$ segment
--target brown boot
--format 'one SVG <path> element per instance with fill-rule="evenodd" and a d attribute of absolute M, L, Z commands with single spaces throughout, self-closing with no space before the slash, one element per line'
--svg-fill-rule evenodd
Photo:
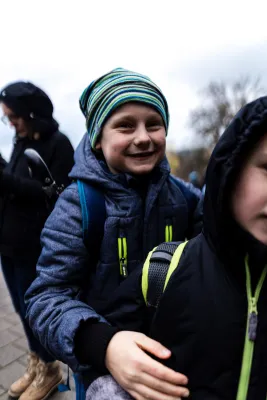
<path fill-rule="evenodd" d="M 9 396 L 16 398 L 20 397 L 23 392 L 28 388 L 33 381 L 36 375 L 36 368 L 39 361 L 38 357 L 35 353 L 31 352 L 30 352 L 28 356 L 28 363 L 27 368 L 25 374 L 12 384 L 8 392 Z"/>
<path fill-rule="evenodd" d="M 44 400 L 56 389 L 59 384 L 63 382 L 62 374 L 59 363 L 58 361 L 48 363 L 44 363 L 44 362 L 40 360 L 36 368 L 36 376 L 31 384 L 24 393 L 20 396 L 20 400 Z"/>

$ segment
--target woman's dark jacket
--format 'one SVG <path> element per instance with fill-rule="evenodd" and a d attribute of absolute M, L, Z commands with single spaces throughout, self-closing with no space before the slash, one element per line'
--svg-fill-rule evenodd
<path fill-rule="evenodd" d="M 33 135 L 33 138 L 15 138 L 13 150 L 10 161 L 0 173 L 0 253 L 6 256 L 13 257 L 27 258 L 31 257 L 37 261 L 41 249 L 40 244 L 40 235 L 46 219 L 51 211 L 48 206 L 46 195 L 43 190 L 44 182 L 39 181 L 30 177 L 24 151 L 29 148 L 35 149 L 45 161 L 53 176 L 57 184 L 67 186 L 70 182 L 68 175 L 73 165 L 73 148 L 68 138 L 58 130 L 47 133 Z"/>

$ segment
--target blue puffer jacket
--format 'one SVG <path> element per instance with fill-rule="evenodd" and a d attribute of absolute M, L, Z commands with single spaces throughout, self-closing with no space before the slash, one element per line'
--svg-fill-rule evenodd
<path fill-rule="evenodd" d="M 34 332 L 44 346 L 58 359 L 69 365 L 75 371 L 81 371 L 89 367 L 80 365 L 74 353 L 74 337 L 81 323 L 88 320 L 105 321 L 96 311 L 104 309 L 109 297 L 122 281 L 118 257 L 118 237 L 124 237 L 127 241 L 127 265 L 129 274 L 144 260 L 148 252 L 154 247 L 165 240 L 165 226 L 171 224 L 173 228 L 173 240 L 179 241 L 193 235 L 193 227 L 195 219 L 195 211 L 199 202 L 199 192 L 192 190 L 179 180 L 175 184 L 170 177 L 169 164 L 166 159 L 153 171 L 147 191 L 141 189 L 139 180 L 125 174 L 113 175 L 107 169 L 104 162 L 98 160 L 91 151 L 87 134 L 85 136 L 75 153 L 75 165 L 71 173 L 73 179 L 81 179 L 97 186 L 105 193 L 106 215 L 104 233 L 97 267 L 92 261 L 94 256 L 88 253 L 83 241 L 81 206 L 76 183 L 71 184 L 60 197 L 43 230 L 41 239 L 43 248 L 37 267 L 38 276 L 27 293 L 28 313 L 29 322 Z"/>

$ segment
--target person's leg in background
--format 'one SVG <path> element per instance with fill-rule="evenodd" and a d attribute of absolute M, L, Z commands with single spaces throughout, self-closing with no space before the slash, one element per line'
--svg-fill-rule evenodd
<path fill-rule="evenodd" d="M 36 274 L 35 270 L 36 260 L 24 260 L 14 259 L 5 256 L 1 256 L 2 270 L 15 310 L 19 314 L 28 341 L 30 352 L 28 358 L 28 365 L 25 374 L 10 386 L 9 395 L 16 398 L 19 397 L 23 400 L 41 400 L 54 390 L 62 380 L 62 374 L 58 363 L 45 349 L 33 334 L 25 317 L 26 313 L 26 306 L 24 300 L 25 293 L 35 278 Z"/>

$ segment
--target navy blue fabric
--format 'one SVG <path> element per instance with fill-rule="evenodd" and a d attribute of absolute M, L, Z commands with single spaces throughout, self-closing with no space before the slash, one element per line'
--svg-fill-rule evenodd
<path fill-rule="evenodd" d="M 179 187 L 186 199 L 189 209 L 191 209 L 192 210 L 196 208 L 196 203 L 197 205 L 196 199 L 200 197 L 200 190 L 197 188 L 192 184 L 188 182 L 186 182 L 179 178 L 172 175 L 170 175 L 170 178 L 173 183 Z"/>
<path fill-rule="evenodd" d="M 7 257 L 2 255 L 1 258 L 1 262 L 3 275 L 10 294 L 15 311 L 17 312 L 21 319 L 28 342 L 30 350 L 38 354 L 39 357 L 45 362 L 51 362 L 55 360 L 44 348 L 38 340 L 34 336 L 25 317 L 26 313 L 26 306 L 24 300 L 25 293 L 35 278 L 36 275 L 35 268 L 36 259 L 32 259 L 32 261 Z"/>
<path fill-rule="evenodd" d="M 77 180 L 78 189 L 81 206 L 82 214 L 83 240 L 89 252 L 90 251 L 99 248 L 103 237 L 104 229 L 103 229 L 106 216 L 104 193 L 102 193 L 94 187 L 80 180 Z M 184 181 L 177 177 L 170 175 L 170 179 L 182 192 L 186 198 L 189 210 L 195 210 L 199 201 L 200 193 L 199 189 L 195 188 L 192 184 Z"/>
<path fill-rule="evenodd" d="M 97 263 L 95 263 L 95 254 L 89 253 L 83 242 L 82 215 L 77 183 L 70 185 L 61 195 L 43 230 L 41 239 L 43 248 L 37 267 L 38 276 L 27 293 L 28 313 L 29 322 L 34 332 L 46 348 L 60 360 L 66 363 L 75 371 L 87 371 L 90 365 L 82 365 L 78 362 L 74 349 L 74 338 L 81 324 L 85 321 L 93 321 L 106 322 L 102 315 L 108 304 L 110 297 L 122 283 L 118 257 L 118 236 L 127 237 L 128 253 L 128 268 L 129 276 L 140 265 L 150 250 L 165 240 L 165 224 L 173 224 L 173 240 L 182 241 L 192 232 L 194 209 L 189 209 L 189 204 L 181 189 L 169 179 L 170 170 L 168 162 L 165 158 L 150 177 L 146 196 L 144 200 L 139 180 L 127 174 L 113 174 L 109 172 L 104 161 L 98 159 L 91 150 L 88 137 L 86 134 L 75 153 L 75 165 L 70 175 L 75 180 L 79 179 L 103 191 L 105 197 L 106 215 L 103 238 Z M 196 205 L 200 198 L 195 195 Z"/>

